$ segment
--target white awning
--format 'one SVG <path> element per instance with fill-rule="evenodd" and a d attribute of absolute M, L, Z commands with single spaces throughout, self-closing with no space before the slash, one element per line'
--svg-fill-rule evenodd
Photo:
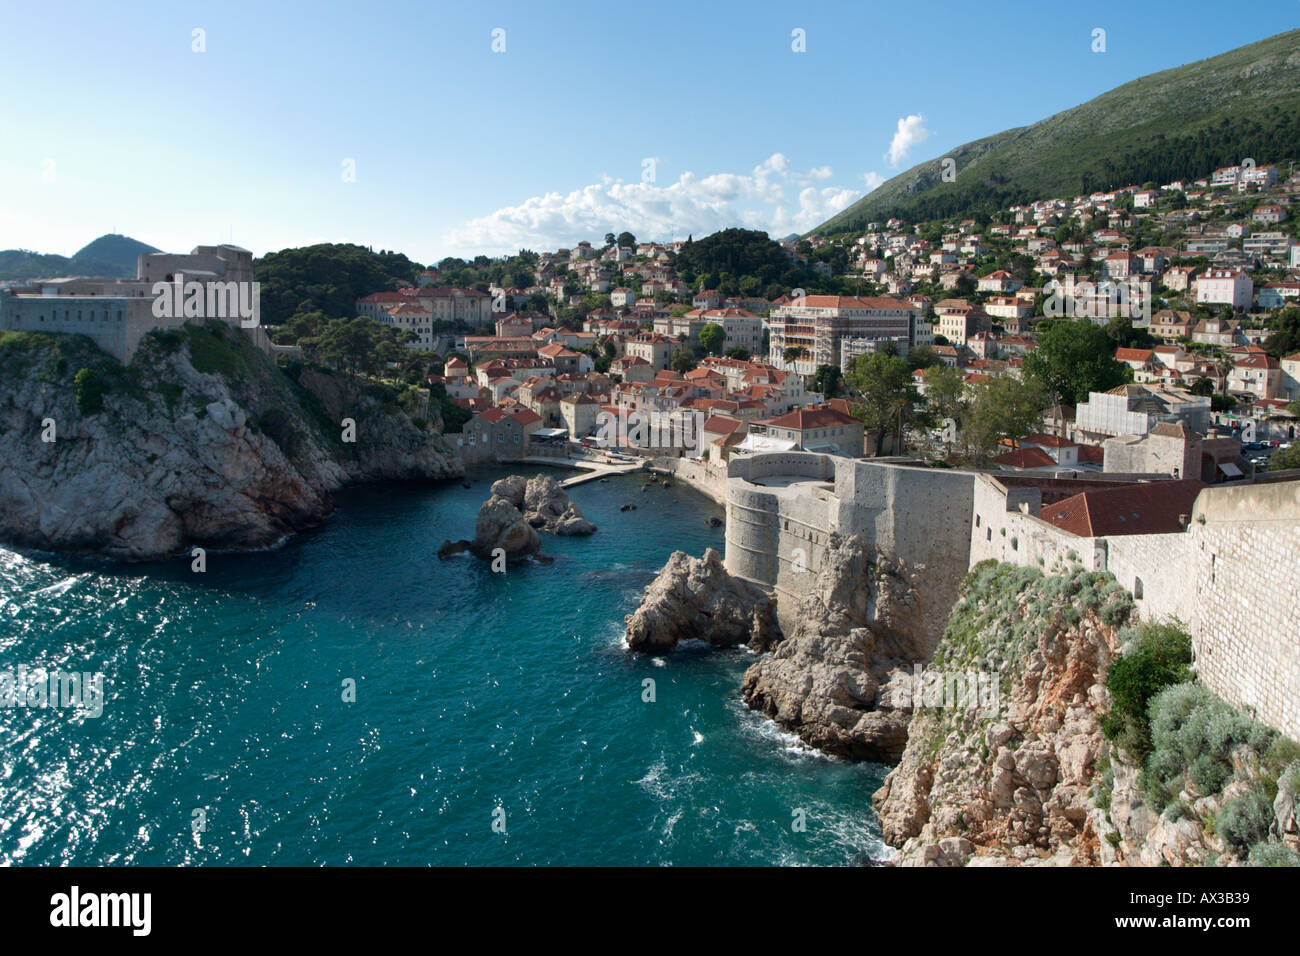
<path fill-rule="evenodd" d="M 791 440 L 777 439 L 764 435 L 749 433 L 744 440 L 736 449 L 743 452 L 778 452 L 789 451 L 795 447 L 795 442 Z"/>

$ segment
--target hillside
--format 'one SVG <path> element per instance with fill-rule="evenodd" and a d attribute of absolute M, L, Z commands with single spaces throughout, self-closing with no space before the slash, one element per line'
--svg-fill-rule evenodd
<path fill-rule="evenodd" d="M 0 250 L 0 280 L 15 280 L 58 277 L 77 275 L 115 278 L 136 276 L 138 256 L 143 253 L 160 251 L 154 247 L 123 235 L 107 234 L 94 240 L 70 257 L 54 254 L 44 254 L 26 250 Z"/>
<path fill-rule="evenodd" d="M 398 252 L 376 251 L 354 244 L 332 244 L 326 243 L 268 253 L 254 262 L 255 277 L 261 283 L 261 313 L 263 322 L 274 325 L 282 323 L 295 315 L 319 311 L 328 316 L 353 316 L 357 298 L 374 292 L 395 290 L 400 282 L 414 283 L 422 267 Z"/>
<path fill-rule="evenodd" d="M 1300 158 L 1300 30 L 1295 30 L 1211 58 L 1134 80 L 1083 104 L 1027 126 L 1004 131 L 950 150 L 893 178 L 813 231 L 821 236 L 862 230 L 866 223 L 895 216 L 910 221 L 990 212 L 1013 203 L 1053 197 L 1065 198 L 1102 189 L 1196 176 L 1247 157 L 1279 165 Z M 955 182 L 941 182 L 941 161 L 950 156 L 956 163 Z"/>
<path fill-rule="evenodd" d="M 82 265 L 92 263 L 114 270 L 103 274 L 110 275 L 135 276 L 138 259 L 141 254 L 161 251 L 152 246 L 129 237 L 118 234 L 107 234 L 94 240 L 73 255 L 72 262 Z"/>

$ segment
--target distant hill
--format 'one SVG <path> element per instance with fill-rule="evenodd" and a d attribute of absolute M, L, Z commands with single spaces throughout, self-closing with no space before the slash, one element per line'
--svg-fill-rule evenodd
<path fill-rule="evenodd" d="M 138 256 L 143 253 L 161 251 L 152 246 L 122 235 L 110 234 L 97 238 L 70 257 L 53 254 L 43 254 L 26 250 L 0 250 L 0 280 L 51 278 L 72 275 L 79 275 L 116 278 L 136 276 Z"/>
<path fill-rule="evenodd" d="M 138 259 L 141 254 L 162 251 L 152 246 L 126 236 L 115 234 L 107 234 L 92 241 L 72 256 L 72 261 L 80 265 L 89 263 L 114 267 L 116 271 L 103 273 L 109 275 L 135 276 Z"/>
<path fill-rule="evenodd" d="M 398 288 L 399 282 L 414 283 L 423 267 L 400 253 L 385 251 L 375 252 L 359 245 L 323 243 L 307 247 L 290 248 L 269 253 L 254 262 L 254 274 L 261 286 L 261 320 L 269 324 L 280 324 L 295 315 L 318 311 L 329 317 L 354 317 L 357 298 L 379 291 L 390 291 Z"/>
<path fill-rule="evenodd" d="M 1046 198 L 1064 198 L 1117 187 L 1206 175 L 1215 168 L 1254 158 L 1259 164 L 1278 163 L 1284 177 L 1289 170 L 1282 163 L 1300 158 L 1300 30 L 1295 30 L 1201 61 L 1141 78 L 1030 126 L 1008 130 L 952 149 L 887 181 L 812 232 L 825 235 L 862 230 L 867 223 L 896 216 L 907 221 L 968 216 L 1016 203 Z M 943 158 L 956 161 L 955 181 L 942 182 Z"/>

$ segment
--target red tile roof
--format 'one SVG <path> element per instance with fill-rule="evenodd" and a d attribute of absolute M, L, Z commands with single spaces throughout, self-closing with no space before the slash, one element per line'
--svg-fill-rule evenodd
<path fill-rule="evenodd" d="M 802 430 L 855 423 L 855 419 L 836 408 L 824 406 L 809 406 L 795 409 L 780 417 L 765 420 L 759 424 L 783 428 Z"/>
<path fill-rule="evenodd" d="M 1113 535 L 1173 533 L 1183 530 L 1179 520 L 1180 516 L 1190 516 L 1197 496 L 1206 485 L 1198 479 L 1154 482 L 1083 492 L 1041 509 L 1041 518 L 1059 528 L 1082 537 Z"/>
<path fill-rule="evenodd" d="M 1055 467 L 1057 464 L 1047 453 L 1036 447 L 1030 447 L 1011 452 L 993 458 L 994 463 L 1005 467 L 1024 468 Z"/>

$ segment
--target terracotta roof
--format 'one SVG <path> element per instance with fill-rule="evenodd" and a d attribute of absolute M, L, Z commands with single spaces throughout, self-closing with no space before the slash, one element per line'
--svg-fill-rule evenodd
<path fill-rule="evenodd" d="M 862 309 L 918 311 L 917 307 L 903 300 L 887 297 L 862 297 L 823 295 L 808 295 L 797 301 L 798 307 L 840 309 Z"/>
<path fill-rule="evenodd" d="M 1024 443 L 1045 447 L 1066 448 L 1077 447 L 1077 443 L 1071 441 L 1057 436 L 1045 433 L 1038 433 L 1027 436 L 1023 440 Z"/>
<path fill-rule="evenodd" d="M 742 421 L 726 416 L 712 415 L 704 423 L 702 431 L 717 434 L 730 434 L 745 425 Z"/>
<path fill-rule="evenodd" d="M 494 407 L 480 413 L 480 417 L 492 424 L 496 424 L 506 418 L 511 418 L 517 421 L 522 425 L 534 424 L 542 420 L 540 416 L 531 410 L 523 407 L 509 409 Z"/>
<path fill-rule="evenodd" d="M 1058 464 L 1045 452 L 1041 448 L 1031 447 L 1007 453 L 994 458 L 993 462 L 999 465 L 1016 468 L 1054 467 Z"/>
<path fill-rule="evenodd" d="M 1206 485 L 1197 478 L 1154 482 L 1083 492 L 1041 509 L 1041 518 L 1059 528 L 1082 537 L 1113 535 L 1173 533 L 1182 531 L 1179 516 L 1190 516 L 1197 496 Z"/>
<path fill-rule="evenodd" d="M 823 406 L 809 406 L 795 409 L 788 413 L 776 418 L 764 420 L 761 424 L 783 428 L 802 430 L 855 423 L 855 419 L 836 408 Z"/>
<path fill-rule="evenodd" d="M 1200 438 L 1199 434 L 1189 429 L 1183 423 L 1159 422 L 1150 428 L 1149 433 L 1154 435 L 1187 439 L 1193 439 Z"/>

